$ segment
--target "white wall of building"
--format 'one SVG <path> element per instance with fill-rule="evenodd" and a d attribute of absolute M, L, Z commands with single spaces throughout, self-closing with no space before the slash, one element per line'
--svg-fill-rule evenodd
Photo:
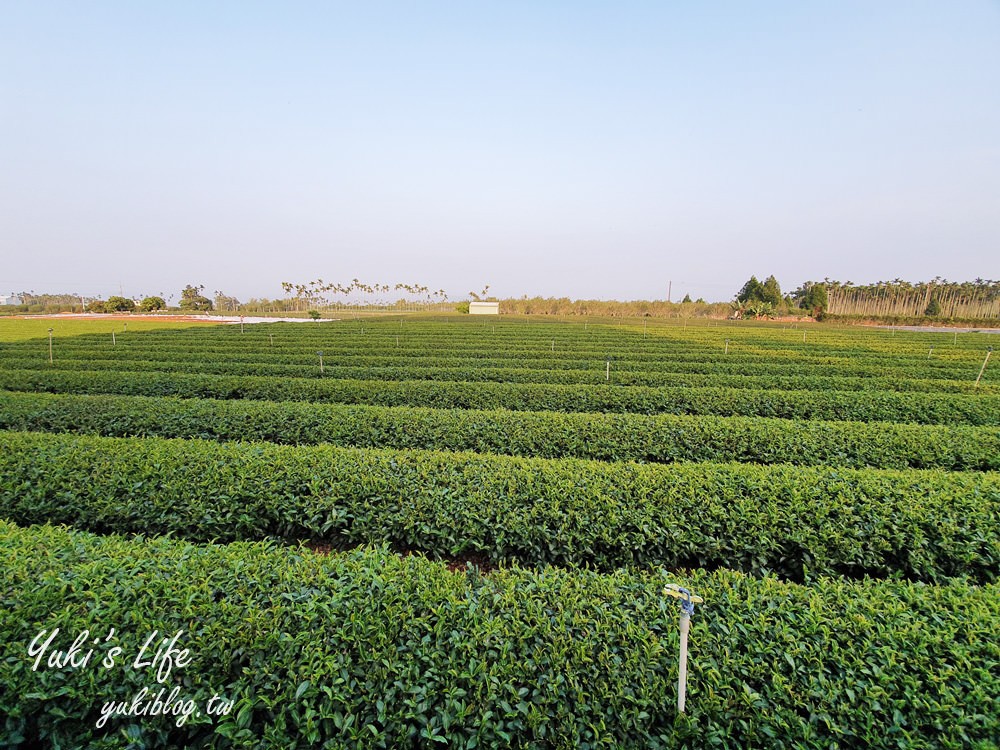
<path fill-rule="evenodd" d="M 487 302 L 471 301 L 469 312 L 473 315 L 499 315 L 499 302 Z"/>

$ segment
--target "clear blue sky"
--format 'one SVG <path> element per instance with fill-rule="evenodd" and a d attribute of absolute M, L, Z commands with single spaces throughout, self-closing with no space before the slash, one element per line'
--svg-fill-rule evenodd
<path fill-rule="evenodd" d="M 686 292 L 712 300 L 730 300 L 748 276 L 774 274 L 787 292 L 808 278 L 850 281 L 1000 278 L 1000 1 L 953 0 L 713 2 L 102 2 L 11 0 L 0 5 L 0 290 L 145 295 L 198 283 L 242 298 L 281 295 L 280 281 L 420 282 L 458 299 L 486 284 L 499 296 L 541 295 L 580 298 L 665 298 L 669 280 L 675 301 Z"/>

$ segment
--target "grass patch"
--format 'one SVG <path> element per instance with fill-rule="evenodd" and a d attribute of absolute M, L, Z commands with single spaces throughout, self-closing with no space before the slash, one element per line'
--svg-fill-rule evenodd
<path fill-rule="evenodd" d="M 49 328 L 53 329 L 53 339 L 69 336 L 76 336 L 88 334 L 105 334 L 110 336 L 113 331 L 116 335 L 154 330 L 191 328 L 214 322 L 209 320 L 202 322 L 172 319 L 156 320 L 110 318 L 64 318 L 40 317 L 28 318 L 0 317 L 0 342 L 14 342 L 47 337 Z"/>

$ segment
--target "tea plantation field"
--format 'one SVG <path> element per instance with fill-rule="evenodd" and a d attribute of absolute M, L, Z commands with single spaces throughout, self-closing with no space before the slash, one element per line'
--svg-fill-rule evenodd
<path fill-rule="evenodd" d="M 122 331 L 29 337 L 4 329 L 0 349 L 0 623 L 0 747 L 264 748 L 537 747 L 544 748 L 998 748 L 1000 736 L 1000 362 L 992 361 L 976 383 L 993 336 L 735 322 L 572 321 L 444 316 Z M 665 583 L 680 583 L 704 598 L 691 620 L 686 713 L 677 713 L 678 606 L 662 594 Z"/>

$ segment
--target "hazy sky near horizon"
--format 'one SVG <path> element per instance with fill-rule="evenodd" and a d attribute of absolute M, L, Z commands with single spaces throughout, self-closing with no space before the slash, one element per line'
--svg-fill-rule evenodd
<path fill-rule="evenodd" d="M 363 2 L 63 2 L 11 0 L 0 9 L 0 291 L 177 296 L 188 282 L 245 298 L 281 296 L 280 281 L 418 282 L 460 298 L 488 284 L 496 295 L 634 299 L 684 296 L 730 300 L 749 276 L 775 274 L 785 291 L 822 277 L 853 281 L 1000 278 L 1000 1 L 908 0 L 813 2 Z"/>

